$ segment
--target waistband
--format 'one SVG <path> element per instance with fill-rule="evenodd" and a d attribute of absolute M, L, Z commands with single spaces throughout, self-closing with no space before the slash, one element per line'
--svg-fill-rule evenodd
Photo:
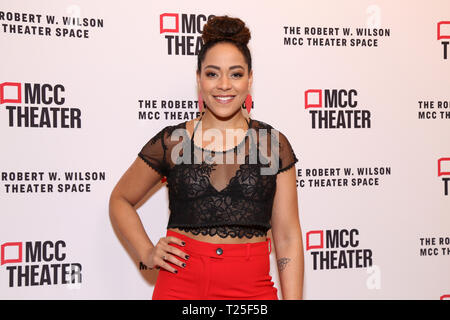
<path fill-rule="evenodd" d="M 197 240 L 172 230 L 167 230 L 167 236 L 173 236 L 185 241 L 186 245 L 182 246 L 172 243 L 171 244 L 181 249 L 185 248 L 191 252 L 200 255 L 218 258 L 235 257 L 245 257 L 270 254 L 271 250 L 271 239 L 267 237 L 265 241 L 251 243 L 229 244 L 223 244 L 211 243 Z"/>

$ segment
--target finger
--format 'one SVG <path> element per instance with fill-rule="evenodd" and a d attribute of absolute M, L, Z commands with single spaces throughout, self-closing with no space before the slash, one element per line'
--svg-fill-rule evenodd
<path fill-rule="evenodd" d="M 167 238 L 166 236 L 166 241 L 169 243 L 174 243 L 179 245 L 180 246 L 185 246 L 185 242 L 182 240 L 176 237 L 172 236 L 168 236 Z"/>
<path fill-rule="evenodd" d="M 168 244 L 165 248 L 165 250 L 174 254 L 185 260 L 189 258 L 189 255 L 185 252 L 174 246 L 169 244 L 176 244 L 182 247 L 186 246 L 185 245 L 185 242 L 182 240 L 176 237 L 170 236 L 167 237 Z"/>
<path fill-rule="evenodd" d="M 185 252 L 169 244 L 168 244 L 166 248 L 165 247 L 166 251 L 167 252 L 174 255 L 179 257 L 184 260 L 187 260 L 189 257 L 189 255 Z M 180 267 L 183 262 L 181 261 L 179 265 L 180 265 Z M 177 260 L 179 261 L 178 258 Z"/>
<path fill-rule="evenodd" d="M 167 256 L 166 254 L 166 259 L 164 259 L 167 263 L 167 261 L 182 268 L 184 268 L 186 267 L 186 263 L 184 260 L 180 260 L 177 256 L 168 251 Z M 185 259 L 186 254 L 177 249 L 173 247 L 171 247 L 172 250 L 176 250 L 180 251 L 183 259 Z"/>
<path fill-rule="evenodd" d="M 171 254 L 168 254 L 168 256 L 166 256 L 165 262 L 170 264 L 175 265 L 182 268 L 185 268 L 186 264 L 185 262 L 181 261 L 175 256 Z"/>
<path fill-rule="evenodd" d="M 166 260 L 163 260 L 161 257 L 161 262 L 159 264 L 160 267 L 170 272 L 174 273 L 178 273 L 178 271 L 177 269 L 173 267 L 167 262 L 170 257 L 167 257 L 168 255 L 166 256 Z"/>
<path fill-rule="evenodd" d="M 161 264 L 163 264 L 165 259 L 165 258 L 169 257 L 167 251 L 163 248 L 165 247 L 164 242 L 161 242 L 156 245 L 154 250 L 152 253 L 151 259 L 152 263 L 150 265 L 151 267 L 159 270 L 161 268 Z"/>

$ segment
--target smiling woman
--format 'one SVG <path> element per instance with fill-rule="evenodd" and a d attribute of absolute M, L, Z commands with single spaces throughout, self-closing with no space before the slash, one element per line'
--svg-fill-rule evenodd
<path fill-rule="evenodd" d="M 253 81 L 251 57 L 247 44 L 250 39 L 250 31 L 241 19 L 224 16 L 211 18 L 204 27 L 202 35 L 203 46 L 199 54 L 196 76 L 201 112 L 198 118 L 162 128 L 141 149 L 136 160 L 122 177 L 112 192 L 110 200 L 110 213 L 112 221 L 128 242 L 139 259 L 148 267 L 160 269 L 153 293 L 153 299 L 278 299 L 277 290 L 271 280 L 269 255 L 273 244 L 276 250 L 283 299 L 301 299 L 303 287 L 303 246 L 298 211 L 295 164 L 298 160 L 286 136 L 265 122 L 253 119 L 249 115 L 252 105 L 250 93 Z M 154 245 L 148 237 L 134 207 L 154 185 L 165 177 L 168 181 L 170 214 L 166 235 Z M 268 237 L 268 230 L 272 230 L 272 239 Z M 228 138 L 230 131 L 234 136 Z"/>
<path fill-rule="evenodd" d="M 252 85 L 253 77 L 252 71 L 248 69 L 248 65 L 240 50 L 233 44 L 226 42 L 221 42 L 210 48 L 204 58 L 207 63 L 197 71 L 197 82 L 203 102 L 210 112 L 204 114 L 204 122 L 208 123 L 215 118 L 235 118 L 235 120 L 241 120 L 241 107 L 248 95 Z"/>

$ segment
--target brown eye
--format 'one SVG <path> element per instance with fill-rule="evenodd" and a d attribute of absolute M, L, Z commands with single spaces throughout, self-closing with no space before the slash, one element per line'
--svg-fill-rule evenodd
<path fill-rule="evenodd" d="M 208 77 L 212 77 L 216 76 L 216 73 L 212 72 L 206 72 L 206 76 Z"/>

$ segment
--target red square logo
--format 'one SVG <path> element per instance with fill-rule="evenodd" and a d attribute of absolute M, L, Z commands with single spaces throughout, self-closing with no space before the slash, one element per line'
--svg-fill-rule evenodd
<path fill-rule="evenodd" d="M 313 231 L 309 231 L 306 235 L 306 250 L 315 249 L 322 249 L 323 247 L 323 230 L 317 230 Z"/>
<path fill-rule="evenodd" d="M 306 91 L 305 92 L 305 109 L 312 108 L 321 108 L 322 106 L 322 90 L 318 89 L 310 89 Z"/>
<path fill-rule="evenodd" d="M 21 103 L 21 84 L 19 83 L 9 82 L 5 82 L 1 84 L 0 85 L 0 104 L 7 103 Z"/>
<path fill-rule="evenodd" d="M 179 15 L 175 13 L 165 13 L 160 15 L 160 34 L 166 32 L 171 32 L 178 33 L 179 31 Z"/>
<path fill-rule="evenodd" d="M 3 265 L 7 263 L 18 263 L 22 262 L 22 242 L 9 242 L 1 245 L 1 265 Z M 11 256 L 13 251 L 15 251 L 14 257 L 9 258 L 8 256 Z M 13 247 L 17 247 L 16 251 Z M 8 247 L 8 250 L 4 250 L 7 249 Z"/>

